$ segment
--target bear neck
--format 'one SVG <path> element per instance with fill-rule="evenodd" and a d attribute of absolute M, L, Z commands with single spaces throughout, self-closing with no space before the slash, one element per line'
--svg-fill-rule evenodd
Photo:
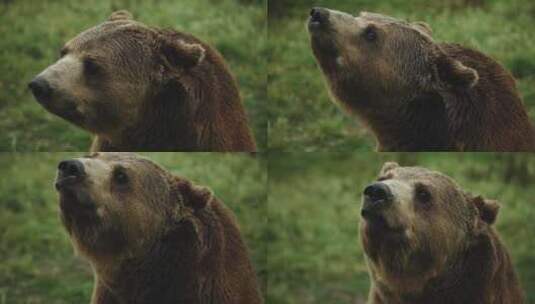
<path fill-rule="evenodd" d="M 93 145 L 92 150 L 97 151 L 152 151 L 156 150 L 161 151 L 177 150 L 184 151 L 194 151 L 198 144 L 198 135 L 191 120 L 194 115 L 193 110 L 187 100 L 186 92 L 172 87 L 167 87 L 144 103 L 140 111 L 139 116 L 138 123 L 133 124 L 112 134 L 99 135 Z"/>
<path fill-rule="evenodd" d="M 246 248 L 239 234 L 238 229 L 229 212 L 217 202 L 213 202 L 209 210 L 198 211 L 193 218 L 185 219 L 176 227 L 169 231 L 152 245 L 144 255 L 124 259 L 119 262 L 106 264 L 112 265 L 109 269 L 95 268 L 96 283 L 93 295 L 93 303 L 188 303 L 195 304 L 216 302 L 221 304 L 242 303 L 254 304 L 261 303 L 256 284 L 256 278 L 248 257 Z"/>
<path fill-rule="evenodd" d="M 517 90 L 514 78 L 498 62 L 476 50 L 470 49 L 457 44 L 441 43 L 441 47 L 450 56 L 460 61 L 465 65 L 477 70 L 479 78 L 476 84 L 470 88 L 447 87 L 438 89 L 438 93 L 442 96 L 448 114 L 449 132 L 455 140 L 454 144 L 458 150 L 473 151 L 535 151 L 535 131 L 523 104 L 522 99 Z"/>
<path fill-rule="evenodd" d="M 194 283 L 199 279 L 195 275 L 199 273 L 198 253 L 189 227 L 180 227 L 177 233 L 169 234 L 154 242 L 146 252 L 137 256 L 112 259 L 106 262 L 100 260 L 94 267 L 96 282 L 92 303 L 194 303 L 196 292 Z"/>
<path fill-rule="evenodd" d="M 515 89 L 495 90 L 497 86 L 509 87 L 507 84 L 492 84 L 486 77 L 482 77 L 474 88 L 443 88 L 404 100 L 396 100 L 396 97 L 378 95 L 367 92 L 365 88 L 356 88 L 353 82 L 346 81 L 339 84 L 331 82 L 332 90 L 350 112 L 354 113 L 365 122 L 376 137 L 378 151 L 535 151 L 535 131 Z M 359 96 L 359 100 L 354 100 L 354 96 Z"/>
<path fill-rule="evenodd" d="M 508 254 L 493 230 L 489 229 L 488 233 L 478 236 L 467 248 L 448 263 L 448 267 L 440 274 L 425 282 L 420 292 L 407 292 L 391 290 L 387 284 L 375 283 L 373 288 L 372 297 L 388 303 L 411 304 L 445 304 L 456 303 L 460 304 L 513 303 L 522 303 L 523 299 L 522 292 L 518 286 L 518 281 Z"/>
<path fill-rule="evenodd" d="M 453 144 L 451 143 L 448 124 L 448 113 L 440 94 L 432 92 L 414 96 L 412 92 L 406 92 L 402 94 L 409 97 L 405 99 L 383 94 L 381 88 L 360 86 L 359 76 L 351 74 L 349 76 L 344 74 L 340 75 L 331 74 L 327 77 L 329 85 L 331 91 L 348 111 L 359 117 L 372 132 L 376 138 L 378 151 L 447 151 L 454 150 Z"/>
<path fill-rule="evenodd" d="M 403 101 L 390 102 L 387 104 L 399 104 L 399 107 L 393 107 L 385 109 L 373 109 L 374 105 L 364 105 L 356 112 L 367 124 L 376 137 L 378 151 L 448 151 L 454 149 L 449 137 L 447 112 L 440 95 L 431 93 L 418 96 L 409 100 Z"/>
<path fill-rule="evenodd" d="M 92 151 L 256 151 L 256 145 L 254 141 L 235 81 L 228 71 L 220 56 L 207 54 L 206 60 L 213 61 L 197 67 L 192 72 L 193 76 L 186 76 L 174 80 L 170 80 L 164 85 L 155 85 L 156 89 L 141 108 L 139 122 L 111 136 L 98 136 L 92 147 Z"/>
<path fill-rule="evenodd" d="M 480 79 L 479 83 L 472 89 L 459 89 L 451 88 L 439 92 L 443 100 L 448 118 L 448 131 L 454 139 L 453 146 L 459 151 L 535 151 L 535 131 L 523 106 L 520 98 L 515 91 L 504 90 L 504 92 L 495 91 L 496 84 L 491 85 L 486 79 Z"/>
<path fill-rule="evenodd" d="M 106 263 L 104 267 L 100 265 L 94 265 L 96 283 L 93 298 L 93 303 L 201 303 L 200 295 L 203 284 L 210 285 L 211 280 L 217 278 L 215 274 L 208 273 L 202 262 L 202 254 L 198 244 L 193 225 L 183 224 L 154 242 L 150 248 L 142 255 L 131 257 L 126 257 Z"/>

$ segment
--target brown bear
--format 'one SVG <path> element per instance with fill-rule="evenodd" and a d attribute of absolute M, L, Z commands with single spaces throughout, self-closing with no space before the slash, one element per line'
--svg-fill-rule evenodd
<path fill-rule="evenodd" d="M 55 186 L 59 193 L 61 219 L 78 253 L 89 260 L 95 275 L 95 284 L 91 304 L 124 303 L 192 303 L 253 304 L 262 303 L 255 274 L 235 219 L 230 210 L 206 188 L 194 185 L 186 179 L 174 176 L 151 161 L 132 154 L 116 153 L 97 153 L 86 157 L 60 162 Z"/>
<path fill-rule="evenodd" d="M 131 14 L 125 11 L 119 11 L 112 14 L 107 21 L 83 32 L 65 44 L 61 50 L 60 59 L 41 73 L 28 84 L 37 101 L 49 111 L 83 128 L 96 135 L 91 151 L 256 151 L 255 143 L 248 124 L 236 83 L 221 55 L 214 49 L 190 34 L 166 29 L 153 28 L 133 20 Z"/>
<path fill-rule="evenodd" d="M 369 304 L 523 304 L 523 295 L 509 255 L 493 227 L 499 207 L 496 201 L 484 199 L 464 191 L 450 178 L 438 172 L 418 167 L 401 167 L 395 163 L 386 163 L 381 170 L 378 180 L 364 189 L 361 213 L 360 236 L 367 262 L 372 283 L 369 298 Z"/>
<path fill-rule="evenodd" d="M 526 112 L 512 76 L 498 63 L 484 54 L 457 44 L 435 43 L 431 36 L 431 30 L 427 24 L 420 22 L 409 23 L 385 15 L 363 12 L 357 17 L 345 13 L 323 8 L 313 8 L 308 23 L 312 50 L 333 95 L 347 111 L 359 117 L 375 136 L 378 151 L 424 151 L 437 150 L 470 151 L 535 151 L 535 132 Z"/>

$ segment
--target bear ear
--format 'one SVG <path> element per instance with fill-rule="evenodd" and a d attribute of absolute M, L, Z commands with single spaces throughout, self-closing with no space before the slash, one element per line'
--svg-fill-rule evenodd
<path fill-rule="evenodd" d="M 380 171 L 380 175 L 385 175 L 390 171 L 393 169 L 400 167 L 398 163 L 394 162 L 385 162 L 382 167 Z"/>
<path fill-rule="evenodd" d="M 427 23 L 419 21 L 418 22 L 414 22 L 410 24 L 417 30 L 431 37 L 432 35 L 432 30 L 430 26 Z"/>
<path fill-rule="evenodd" d="M 441 51 L 435 62 L 436 69 L 439 82 L 447 85 L 447 87 L 465 88 L 466 89 L 470 88 L 476 85 L 479 79 L 479 76 L 476 70 L 466 66 L 459 61 L 450 57 Z"/>
<path fill-rule="evenodd" d="M 489 225 L 494 223 L 497 217 L 498 212 L 500 207 L 498 201 L 485 199 L 482 196 L 478 196 L 472 199 L 472 200 L 478 212 L 480 218 Z"/>
<path fill-rule="evenodd" d="M 160 39 L 159 46 L 164 62 L 168 63 L 172 67 L 179 66 L 187 69 L 195 67 L 203 61 L 205 57 L 205 50 L 203 46 L 197 43 L 188 43 L 181 40 L 175 39 L 161 35 L 160 34 Z"/>
<path fill-rule="evenodd" d="M 205 187 L 195 185 L 188 181 L 181 181 L 178 185 L 178 189 L 182 197 L 184 206 L 192 208 L 195 211 L 201 210 L 210 204 L 214 197 L 212 191 Z"/>
<path fill-rule="evenodd" d="M 132 20 L 133 19 L 133 15 L 129 12 L 126 10 L 119 10 L 114 12 L 109 16 L 108 21 L 128 20 Z"/>

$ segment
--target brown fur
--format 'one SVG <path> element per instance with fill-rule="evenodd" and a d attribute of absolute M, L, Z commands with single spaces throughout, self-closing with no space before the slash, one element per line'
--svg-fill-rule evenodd
<path fill-rule="evenodd" d="M 174 176 L 147 160 L 134 155 L 112 154 L 98 154 L 81 159 L 86 169 L 86 176 L 77 184 L 63 187 L 60 191 L 60 201 L 62 219 L 77 251 L 90 261 L 95 273 L 95 285 L 92 304 L 123 303 L 190 303 L 194 304 L 223 303 L 238 303 L 247 304 L 262 303 L 256 281 L 256 277 L 234 216 L 230 210 L 206 188 L 194 185 L 185 179 Z M 117 168 L 122 168 L 128 177 L 128 183 L 119 185 L 113 177 Z M 95 208 L 85 212 L 81 211 L 79 205 L 88 204 Z"/>
<path fill-rule="evenodd" d="M 357 18 L 343 13 L 321 8 L 325 20 L 321 26 L 309 25 L 312 48 L 334 96 L 349 112 L 358 116 L 376 136 L 379 151 L 424 151 L 439 150 L 462 151 L 535 151 L 535 130 L 530 122 L 512 76 L 496 61 L 477 51 L 455 44 L 435 43 L 431 37 L 431 30 L 427 24 L 421 22 L 409 23 L 378 14 L 363 13 Z M 371 27 L 378 37 L 373 41 L 366 41 L 366 32 Z"/>
<path fill-rule="evenodd" d="M 152 28 L 131 19 L 131 13 L 120 11 L 111 15 L 108 21 L 85 31 L 67 43 L 62 50 L 62 58 L 35 78 L 45 79 L 53 90 L 50 96 L 37 98 L 49 111 L 74 123 L 96 135 L 91 150 L 96 151 L 255 151 L 256 147 L 241 100 L 236 82 L 222 56 L 212 47 L 189 34 L 167 29 Z"/>
<path fill-rule="evenodd" d="M 381 215 L 388 227 L 374 225 L 373 218 L 363 218 L 361 224 L 361 239 L 369 267 L 372 282 L 369 298 L 369 304 L 426 304 L 430 303 L 443 304 L 451 303 L 464 304 L 523 304 L 523 295 L 510 258 L 493 226 L 498 210 L 497 202 L 473 196 L 465 192 L 451 179 L 437 172 L 415 167 L 401 167 L 393 163 L 387 163 L 380 174 L 379 181 L 387 186 L 392 193 L 392 205 L 381 211 Z M 430 194 L 430 200 L 423 204 L 417 193 L 423 186 Z M 393 232 L 394 227 L 402 232 Z"/>

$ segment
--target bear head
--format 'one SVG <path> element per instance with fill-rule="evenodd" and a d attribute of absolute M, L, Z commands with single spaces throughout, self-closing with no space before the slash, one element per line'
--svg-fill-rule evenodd
<path fill-rule="evenodd" d="M 193 90 L 195 79 L 192 74 L 205 60 L 205 47 L 192 36 L 181 33 L 170 34 L 164 31 L 154 29 L 132 19 L 132 15 L 126 11 L 117 11 L 112 14 L 107 21 L 81 33 L 66 43 L 61 49 L 59 59 L 43 71 L 30 82 L 29 86 L 38 102 L 51 112 L 95 134 L 108 138 L 116 137 L 145 119 L 146 112 L 158 108 L 163 112 L 173 112 L 161 105 L 151 104 L 164 99 L 157 97 L 166 94 L 176 96 L 195 94 Z M 159 118 L 165 120 L 164 115 Z"/>
<path fill-rule="evenodd" d="M 465 191 L 450 178 L 444 174 L 419 167 L 401 167 L 395 163 L 385 163 L 376 182 L 364 188 L 362 199 L 360 233 L 363 246 L 372 275 L 378 283 L 390 287 L 395 286 L 400 291 L 414 293 L 419 292 L 429 281 L 454 268 L 462 257 L 475 246 L 488 239 L 498 212 L 498 205 L 496 201 L 484 199 L 479 196 L 473 196 Z"/>

